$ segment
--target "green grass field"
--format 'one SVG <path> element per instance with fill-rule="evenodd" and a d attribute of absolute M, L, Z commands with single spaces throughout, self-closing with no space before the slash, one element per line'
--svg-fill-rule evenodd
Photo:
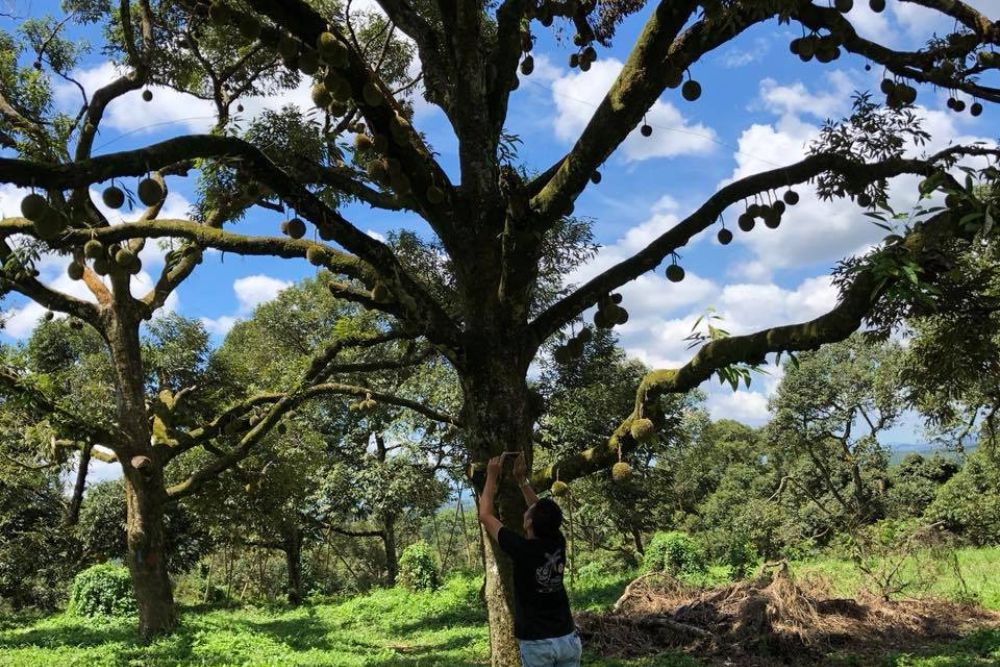
<path fill-rule="evenodd" d="M 182 626 L 177 634 L 145 646 L 136 641 L 133 619 L 97 620 L 62 614 L 44 618 L 0 619 L 0 663 L 3 667 L 68 666 L 278 665 L 399 666 L 485 664 L 488 648 L 485 614 L 478 603 L 478 579 L 455 576 L 438 592 L 414 594 L 401 589 L 383 590 L 337 602 L 308 605 L 294 611 L 283 607 L 230 609 L 191 607 L 182 608 Z M 917 654 L 884 656 L 881 667 L 980 667 L 1000 665 L 1000 631 L 983 631 L 949 645 L 920 650 Z M 960 561 L 964 578 L 985 605 L 1000 610 L 1000 583 L 994 573 L 1000 558 L 1000 548 L 961 551 Z M 574 609 L 605 609 L 620 595 L 628 576 L 578 581 L 573 594 Z M 823 573 L 836 581 L 837 594 L 849 594 L 861 581 L 849 562 L 824 560 L 799 565 L 799 573 Z M 618 667 L 698 667 L 703 662 L 679 652 L 628 661 L 602 661 L 588 655 L 584 664 Z M 962 593 L 956 580 L 941 579 L 934 592 L 949 597 Z M 853 667 L 872 664 L 850 655 L 831 656 L 828 664 Z"/>

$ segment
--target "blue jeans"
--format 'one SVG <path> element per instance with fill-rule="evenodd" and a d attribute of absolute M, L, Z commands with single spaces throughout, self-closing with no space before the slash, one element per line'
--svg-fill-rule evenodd
<path fill-rule="evenodd" d="M 581 663 L 582 645 L 577 633 L 573 632 L 565 636 L 538 640 L 519 640 L 522 667 L 579 667 Z"/>

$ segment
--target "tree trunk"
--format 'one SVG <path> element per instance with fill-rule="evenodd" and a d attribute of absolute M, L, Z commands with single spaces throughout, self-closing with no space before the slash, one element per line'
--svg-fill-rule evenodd
<path fill-rule="evenodd" d="M 162 465 L 152 447 L 150 426 L 145 403 L 145 376 L 143 372 L 138 322 L 129 321 L 118 313 L 108 324 L 105 333 L 111 354 L 116 383 L 116 401 L 118 424 L 123 440 L 116 444 L 116 453 L 123 468 L 127 511 L 127 558 L 139 611 L 139 632 L 144 639 L 172 631 L 176 625 L 176 612 L 168 570 L 165 550 L 164 511 L 167 500 Z"/>
<path fill-rule="evenodd" d="M 393 587 L 397 584 L 398 570 L 398 558 L 396 545 L 395 522 L 396 518 L 393 514 L 387 513 L 383 518 L 383 524 L 382 537 L 384 545 L 387 572 L 386 579 L 386 586 Z"/>
<path fill-rule="evenodd" d="M 639 528 L 635 527 L 631 527 L 631 532 L 636 550 L 641 555 L 645 554 L 643 541 L 642 534 Z"/>
<path fill-rule="evenodd" d="M 525 378 L 528 360 L 521 364 L 516 355 L 494 351 L 491 355 L 478 358 L 477 371 L 463 373 L 463 390 L 464 396 L 463 419 L 476 462 L 483 465 L 488 458 L 506 451 L 523 451 L 530 467 L 532 458 L 531 441 L 532 429 L 535 418 Z M 515 667 L 521 664 L 518 644 L 514 636 L 512 562 L 487 535 L 483 541 L 485 577 L 485 598 L 489 620 L 491 651 L 491 664 L 495 667 Z M 521 533 L 525 503 L 519 489 L 506 468 L 500 479 L 496 503 L 500 518 L 506 527 Z M 473 476 L 477 491 L 481 491 L 485 479 L 484 467 Z"/>
<path fill-rule="evenodd" d="M 297 527 L 293 527 L 287 531 L 283 541 L 283 549 L 286 559 L 288 581 L 287 582 L 287 600 L 290 605 L 297 606 L 301 604 L 303 599 L 302 584 L 301 556 L 302 544 L 302 531 Z"/>
<path fill-rule="evenodd" d="M 86 485 L 86 480 L 92 453 L 92 443 L 85 443 L 82 448 L 81 452 L 73 491 L 66 515 L 66 524 L 70 526 L 74 526 L 78 523 L 80 510 Z"/>
<path fill-rule="evenodd" d="M 176 625 L 176 613 L 166 561 L 163 516 L 166 494 L 161 471 L 158 467 L 149 474 L 125 464 L 128 471 L 125 477 L 125 487 L 127 506 L 127 526 L 128 562 L 139 611 L 139 634 L 145 639 L 172 631 Z"/>

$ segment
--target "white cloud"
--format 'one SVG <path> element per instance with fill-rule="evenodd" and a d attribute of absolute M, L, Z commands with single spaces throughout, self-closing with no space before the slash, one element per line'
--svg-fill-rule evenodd
<path fill-rule="evenodd" d="M 652 136 L 643 138 L 636 127 L 628 136 L 621 146 L 626 161 L 639 161 L 654 158 L 709 153 L 716 149 L 716 132 L 703 124 L 691 124 L 672 103 L 657 100 L 645 117 L 654 130 Z M 567 73 L 552 82 L 551 90 L 557 113 L 554 120 L 554 127 L 557 137 L 565 141 L 573 141 L 586 126 L 600 102 L 622 69 L 622 63 L 614 58 L 595 62 L 589 72 Z"/>
<path fill-rule="evenodd" d="M 237 318 L 232 316 L 222 316 L 217 318 L 212 318 L 202 317 L 200 320 L 206 331 L 210 334 L 221 336 L 226 336 L 237 322 Z"/>
<path fill-rule="evenodd" d="M 790 85 L 780 85 L 772 78 L 764 78 L 760 84 L 760 100 L 766 110 L 779 115 L 793 114 L 798 115 L 809 114 L 822 121 L 835 115 L 839 116 L 850 108 L 850 94 L 858 87 L 850 75 L 840 69 L 825 74 L 826 85 L 822 86 L 822 92 L 810 92 L 801 81 Z"/>
<path fill-rule="evenodd" d="M 367 235 L 383 243 L 387 242 L 387 237 L 383 234 L 374 230 L 369 229 L 366 232 Z"/>
<path fill-rule="evenodd" d="M 291 286 L 291 282 L 281 280 L 265 275 L 258 274 L 238 279 L 232 285 L 240 306 L 240 312 L 248 313 L 258 306 L 273 299 L 283 290 Z"/>
<path fill-rule="evenodd" d="M 756 38 L 751 45 L 746 48 L 742 48 L 735 46 L 729 48 L 717 57 L 718 62 L 725 68 L 730 69 L 740 68 L 759 61 L 763 59 L 770 49 L 770 43 L 767 39 L 761 38 Z"/>

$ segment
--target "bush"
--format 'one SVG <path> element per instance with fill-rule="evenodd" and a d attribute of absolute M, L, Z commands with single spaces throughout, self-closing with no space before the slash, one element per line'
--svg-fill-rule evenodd
<path fill-rule="evenodd" d="M 69 609 L 71 613 L 84 616 L 121 616 L 135 614 L 137 609 L 128 568 L 107 563 L 92 566 L 77 574 L 74 579 L 70 597 Z"/>
<path fill-rule="evenodd" d="M 440 571 L 430 547 L 422 540 L 407 547 L 402 553 L 399 564 L 400 582 L 408 589 L 412 591 L 433 591 L 440 587 Z"/>
<path fill-rule="evenodd" d="M 647 545 L 643 561 L 643 572 L 664 571 L 672 575 L 701 573 L 707 571 L 707 563 L 705 555 L 699 544 L 691 537 L 685 533 L 678 531 L 657 532 Z"/>

